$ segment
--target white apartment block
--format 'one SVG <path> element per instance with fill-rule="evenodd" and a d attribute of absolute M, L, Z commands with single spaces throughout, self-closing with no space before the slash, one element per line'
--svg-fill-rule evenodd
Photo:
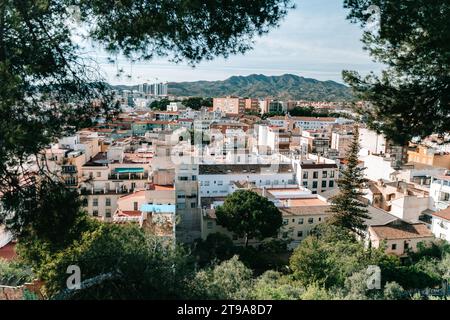
<path fill-rule="evenodd" d="M 440 211 L 434 212 L 432 215 L 432 222 L 431 229 L 436 238 L 438 238 L 450 242 L 450 208 Z"/>
<path fill-rule="evenodd" d="M 216 164 L 200 164 L 198 177 L 199 185 L 199 193 L 200 197 L 226 197 L 230 192 L 230 188 L 236 182 L 247 182 L 257 187 L 272 187 L 270 188 L 281 187 L 296 186 L 296 176 L 291 164 L 228 164 L 224 165 Z"/>
<path fill-rule="evenodd" d="M 308 158 L 302 159 L 303 157 L 293 159 L 293 166 L 296 172 L 299 185 L 312 191 L 314 194 L 321 193 L 337 188 L 336 179 L 337 181 L 339 173 L 338 171 L 338 167 L 335 161 L 313 155 L 309 155 Z"/>
<path fill-rule="evenodd" d="M 450 175 L 448 174 L 444 175 L 433 177 L 430 186 L 430 196 L 432 199 L 432 210 L 444 210 L 450 206 Z"/>

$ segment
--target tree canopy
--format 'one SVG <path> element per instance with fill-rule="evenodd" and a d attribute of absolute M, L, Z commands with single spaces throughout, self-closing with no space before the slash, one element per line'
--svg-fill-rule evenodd
<path fill-rule="evenodd" d="M 381 63 L 386 67 L 380 76 L 372 73 L 365 77 L 360 76 L 357 72 L 344 71 L 344 79 L 354 90 L 360 99 L 368 102 L 365 106 L 358 110 L 372 128 L 385 134 L 394 141 L 404 144 L 414 137 L 423 138 L 433 133 L 446 134 L 450 125 L 450 33 L 450 3 L 446 0 L 429 1 L 425 0 L 406 1 L 388 0 L 344 0 L 344 6 L 350 10 L 348 17 L 352 22 L 357 23 L 366 28 L 362 40 L 365 48 L 376 61 Z M 370 18 L 379 19 L 378 27 L 373 25 Z"/>
<path fill-rule="evenodd" d="M 262 239 L 270 237 L 276 236 L 282 224 L 282 217 L 281 213 L 275 205 L 265 197 L 263 197 L 252 191 L 248 190 L 237 190 L 226 198 L 224 204 L 216 209 L 217 221 L 218 223 L 237 235 L 245 238 L 246 247 L 249 239 L 254 238 Z"/>

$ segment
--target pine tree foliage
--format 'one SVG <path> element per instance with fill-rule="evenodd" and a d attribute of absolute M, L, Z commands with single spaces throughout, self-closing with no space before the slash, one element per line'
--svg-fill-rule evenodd
<path fill-rule="evenodd" d="M 345 228 L 359 234 L 366 228 L 364 219 L 368 219 L 370 218 L 367 212 L 366 205 L 360 201 L 364 194 L 361 190 L 366 182 L 364 175 L 364 167 L 359 166 L 358 155 L 360 149 L 359 142 L 359 130 L 356 126 L 354 134 L 354 140 L 349 148 L 346 165 L 345 169 L 341 172 L 341 176 L 338 181 L 339 193 L 331 199 L 332 204 L 330 210 L 333 214 L 328 223 Z"/>

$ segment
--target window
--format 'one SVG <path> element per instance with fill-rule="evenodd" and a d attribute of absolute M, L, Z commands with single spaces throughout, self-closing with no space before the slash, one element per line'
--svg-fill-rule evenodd
<path fill-rule="evenodd" d="M 306 171 L 304 172 L 303 173 L 303 179 L 308 179 L 308 172 Z"/>
<path fill-rule="evenodd" d="M 212 229 L 213 227 L 213 222 L 212 221 L 208 221 L 207 223 L 207 227 L 208 229 Z"/>
<path fill-rule="evenodd" d="M 111 199 L 110 198 L 106 198 L 105 201 L 105 205 L 107 206 L 111 206 Z"/>
<path fill-rule="evenodd" d="M 329 187 L 332 188 L 334 187 L 334 181 L 329 181 Z"/>
<path fill-rule="evenodd" d="M 216 183 L 220 186 L 224 185 L 223 184 L 223 181 L 219 181 Z"/>
<path fill-rule="evenodd" d="M 295 223 L 295 219 L 292 219 L 292 222 Z"/>
<path fill-rule="evenodd" d="M 75 177 L 66 177 L 65 180 L 65 184 L 68 186 L 72 186 L 76 185 L 76 181 Z"/>
<path fill-rule="evenodd" d="M 93 210 L 93 215 L 94 217 L 98 217 L 98 210 Z"/>
<path fill-rule="evenodd" d="M 96 172 L 96 176 L 99 177 L 101 177 L 101 172 Z"/>
<path fill-rule="evenodd" d="M 179 177 L 179 181 L 188 181 L 188 177 L 184 176 L 185 177 L 181 176 Z"/>
<path fill-rule="evenodd" d="M 304 218 L 299 218 L 298 223 L 299 224 L 303 224 L 304 222 Z"/>
<path fill-rule="evenodd" d="M 330 178 L 334 178 L 335 176 L 335 171 L 331 171 L 330 174 Z"/>
<path fill-rule="evenodd" d="M 321 216 L 320 218 L 319 216 L 318 221 L 321 222 L 322 220 Z"/>
<path fill-rule="evenodd" d="M 325 178 L 327 178 L 327 174 L 328 172 L 327 171 L 323 171 L 322 173 L 322 177 Z"/>
<path fill-rule="evenodd" d="M 307 188 L 308 184 L 307 180 L 306 182 L 305 180 L 303 183 L 303 186 Z"/>
<path fill-rule="evenodd" d="M 327 186 L 327 181 L 322 181 L 321 186 L 322 184 L 322 188 L 326 188 Z"/>
<path fill-rule="evenodd" d="M 303 237 L 303 231 L 298 231 L 297 233 L 297 237 Z"/>
<path fill-rule="evenodd" d="M 208 181 L 204 181 L 204 186 L 209 186 L 210 184 L 210 182 Z"/>
<path fill-rule="evenodd" d="M 89 206 L 88 205 L 88 199 L 84 197 L 82 200 L 82 205 L 85 207 Z"/>
<path fill-rule="evenodd" d="M 396 250 L 397 249 L 397 245 L 396 244 L 392 244 L 391 247 L 392 250 Z"/>
<path fill-rule="evenodd" d="M 408 250 L 409 248 L 409 243 L 405 241 L 404 246 L 404 250 Z"/>
<path fill-rule="evenodd" d="M 91 205 L 95 206 L 98 206 L 98 198 L 94 198 L 93 200 L 93 204 Z"/>
<path fill-rule="evenodd" d="M 109 209 L 105 209 L 105 216 L 106 218 L 110 218 L 111 216 L 111 210 Z"/>
<path fill-rule="evenodd" d="M 185 203 L 180 203 L 177 205 L 178 209 L 185 209 Z"/>
<path fill-rule="evenodd" d="M 191 208 L 196 208 L 196 203 L 194 202 L 191 203 Z"/>
<path fill-rule="evenodd" d="M 283 225 L 287 225 L 288 223 L 288 219 L 283 219 Z"/>
<path fill-rule="evenodd" d="M 134 211 L 138 211 L 138 202 L 134 202 L 133 205 Z"/>
<path fill-rule="evenodd" d="M 196 181 L 197 179 L 197 178 L 194 174 L 192 177 L 192 181 Z"/>
<path fill-rule="evenodd" d="M 308 222 L 309 224 L 313 224 L 314 222 L 314 218 L 308 218 Z"/>
<path fill-rule="evenodd" d="M 318 171 L 314 171 L 313 174 L 313 179 L 318 179 Z"/>
<path fill-rule="evenodd" d="M 317 181 L 313 181 L 313 186 L 312 187 L 313 189 L 317 189 L 318 184 Z"/>

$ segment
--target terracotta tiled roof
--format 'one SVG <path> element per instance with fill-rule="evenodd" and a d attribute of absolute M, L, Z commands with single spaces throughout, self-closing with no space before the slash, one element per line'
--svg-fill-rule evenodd
<path fill-rule="evenodd" d="M 137 210 L 132 210 L 128 211 L 119 211 L 117 215 L 123 217 L 123 216 L 132 217 L 140 216 L 142 215 L 141 211 Z"/>
<path fill-rule="evenodd" d="M 11 260 L 17 257 L 15 250 L 15 243 L 11 242 L 1 248 L 0 249 L 0 258 L 6 259 L 7 260 Z"/>
<path fill-rule="evenodd" d="M 318 206 L 300 206 L 284 208 L 280 208 L 280 210 L 283 216 L 301 216 L 320 215 L 331 215 L 328 211 L 330 206 L 326 205 L 320 205 Z"/>
<path fill-rule="evenodd" d="M 439 211 L 432 213 L 432 215 L 446 220 L 450 221 L 450 207 L 444 210 Z"/>
<path fill-rule="evenodd" d="M 427 227 L 424 223 L 410 223 L 400 220 L 396 220 L 385 225 L 379 226 L 372 226 L 370 227 L 377 237 L 381 239 L 391 240 L 396 239 L 405 239 L 424 238 L 428 238 L 433 237 L 432 233 Z"/>

